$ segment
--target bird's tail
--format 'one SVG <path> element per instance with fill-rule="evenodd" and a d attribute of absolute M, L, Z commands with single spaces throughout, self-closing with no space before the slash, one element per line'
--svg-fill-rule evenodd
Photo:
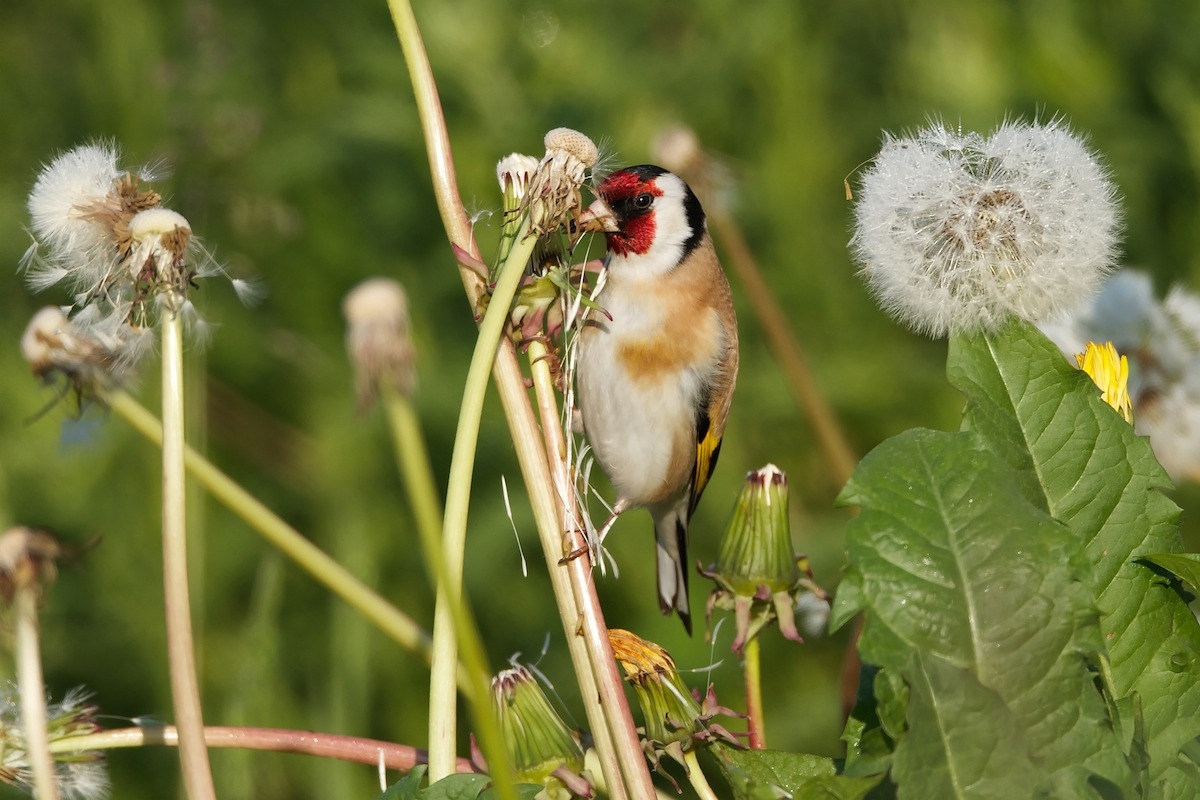
<path fill-rule="evenodd" d="M 660 608 L 665 616 L 677 612 L 689 635 L 692 631 L 688 590 L 688 498 L 684 497 L 681 502 L 664 509 L 654 509 L 657 563 L 657 583 Z"/>

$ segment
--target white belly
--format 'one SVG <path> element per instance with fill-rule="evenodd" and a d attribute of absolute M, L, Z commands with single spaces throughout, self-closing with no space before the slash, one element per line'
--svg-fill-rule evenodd
<path fill-rule="evenodd" d="M 604 327 L 584 330 L 577 378 L 578 398 L 586 434 L 598 462 L 617 490 L 619 498 L 639 507 L 684 493 L 692 466 L 689 461 L 681 473 L 680 454 L 695 456 L 695 421 L 701 383 L 700 376 L 691 370 L 665 375 L 656 380 L 631 380 L 620 360 L 621 343 L 644 335 L 646 328 L 658 322 L 641 316 L 647 309 L 628 307 L 618 297 L 606 296 L 602 300 L 615 319 Z"/>

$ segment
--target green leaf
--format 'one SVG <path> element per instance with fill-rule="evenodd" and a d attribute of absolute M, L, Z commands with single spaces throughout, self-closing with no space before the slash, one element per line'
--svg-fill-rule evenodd
<path fill-rule="evenodd" d="M 999 694 L 983 686 L 971 671 L 952 664 L 949 660 L 917 650 L 912 653 L 912 662 L 906 672 L 910 676 L 909 733 L 897 743 L 892 777 L 908 797 L 998 799 L 1034 796 L 1047 779 L 1046 766 L 1034 763 L 1022 724 Z"/>
<path fill-rule="evenodd" d="M 999 333 L 951 337 L 947 375 L 969 399 L 963 425 L 983 437 L 990 449 L 1013 469 L 1025 497 L 1068 527 L 1085 546 L 1117 697 L 1136 693 L 1141 697 L 1152 781 L 1173 789 L 1178 796 L 1194 796 L 1200 786 L 1200 767 L 1178 756 L 1200 736 L 1200 629 L 1179 588 L 1140 560 L 1149 555 L 1180 554 L 1183 548 L 1177 527 L 1179 510 L 1161 491 L 1171 485 L 1144 437 L 1140 437 L 1104 402 L 1087 376 L 1072 368 L 1050 342 L 1031 326 L 1015 322 Z"/>
<path fill-rule="evenodd" d="M 884 673 L 875 665 L 863 664 L 860 671 L 857 698 L 841 738 L 847 746 L 844 774 L 854 777 L 884 775 L 890 768 L 894 743 L 886 731 L 881 719 L 881 710 L 887 705 L 877 700 L 876 677 L 892 673 Z M 901 706 L 898 716 L 903 719 L 906 710 Z"/>
<path fill-rule="evenodd" d="M 418 800 L 421 792 L 421 786 L 428 767 L 424 765 L 417 765 L 396 783 L 387 788 L 377 800 Z"/>
<path fill-rule="evenodd" d="M 486 775 L 460 773 L 449 775 L 429 786 L 421 795 L 421 800 L 477 800 L 486 785 L 490 784 L 490 778 Z"/>
<path fill-rule="evenodd" d="M 1200 591 L 1200 554 L 1194 553 L 1155 553 L 1143 556 L 1141 560 L 1151 562 L 1167 570 L 1175 576 L 1191 585 L 1193 589 Z"/>
<path fill-rule="evenodd" d="M 733 791 L 735 800 L 773 800 L 790 795 L 795 800 L 803 798 L 838 800 L 859 800 L 880 782 L 880 776 L 869 778 L 853 778 L 839 774 L 838 762 L 826 757 L 767 750 L 745 750 L 718 744 L 708 749 Z"/>
<path fill-rule="evenodd" d="M 531 784 L 519 784 L 516 786 L 517 796 L 523 800 L 534 800 L 543 792 L 545 787 Z M 495 796 L 495 790 L 489 787 L 479 795 L 479 800 L 494 800 Z"/>
<path fill-rule="evenodd" d="M 847 533 L 848 572 L 843 582 L 866 615 L 859 647 L 864 661 L 883 668 L 875 683 L 879 720 L 902 752 L 941 753 L 947 772 L 978 770 L 978 763 L 1021 764 L 1019 786 L 1039 785 L 1061 796 L 1082 795 L 1093 778 L 1128 787 L 1133 779 L 1091 668 L 1103 647 L 1086 581 L 1086 559 L 1078 538 L 1025 498 L 1011 470 L 974 434 L 912 430 L 886 441 L 865 457 L 840 499 L 862 507 Z M 941 742 L 945 727 L 917 727 L 913 715 L 931 709 L 954 716 L 955 750 Z M 966 674 L 943 694 L 928 677 L 929 669 L 950 675 Z M 983 724 L 976 710 L 985 706 L 998 715 L 996 725 Z M 925 692 L 921 709 L 912 708 L 917 691 Z M 980 773 L 980 780 L 1001 780 L 1001 774 Z M 978 731 L 964 725 L 966 719 L 981 722 Z M 904 788 L 897 763 L 892 776 Z"/>

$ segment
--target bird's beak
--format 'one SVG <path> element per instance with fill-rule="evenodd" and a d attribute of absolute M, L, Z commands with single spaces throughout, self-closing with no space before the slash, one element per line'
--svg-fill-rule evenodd
<path fill-rule="evenodd" d="M 613 233 L 619 230 L 615 217 L 610 209 L 603 200 L 597 199 L 581 214 L 576 221 L 580 232 L 596 232 Z"/>

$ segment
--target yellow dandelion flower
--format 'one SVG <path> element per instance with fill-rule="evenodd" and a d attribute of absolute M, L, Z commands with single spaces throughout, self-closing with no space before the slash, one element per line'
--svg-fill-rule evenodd
<path fill-rule="evenodd" d="M 1133 411 L 1128 389 L 1129 369 L 1127 357 L 1119 354 L 1111 341 L 1100 344 L 1089 341 L 1084 353 L 1075 355 L 1080 368 L 1089 375 L 1102 392 L 1102 399 L 1120 413 L 1127 422 L 1133 424 Z"/>

